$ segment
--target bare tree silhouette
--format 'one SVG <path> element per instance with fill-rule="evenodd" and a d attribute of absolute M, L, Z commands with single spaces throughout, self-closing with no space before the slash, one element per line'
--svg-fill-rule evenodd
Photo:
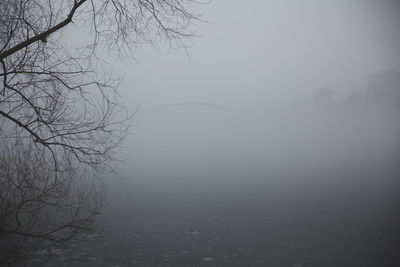
<path fill-rule="evenodd" d="M 98 52 L 106 47 L 124 56 L 133 56 L 137 44 L 152 43 L 161 39 L 167 40 L 172 47 L 187 47 L 196 30 L 193 23 L 201 17 L 187 10 L 196 1 L 174 0 L 104 0 L 100 1 L 84 0 L 53 1 L 49 0 L 5 0 L 0 2 L 0 204 L 0 263 L 11 265 L 24 254 L 39 246 L 70 239 L 83 231 L 89 230 L 100 206 L 102 193 L 101 182 L 94 177 L 100 172 L 113 170 L 116 152 L 127 133 L 131 116 L 127 113 L 124 105 L 120 103 L 117 91 L 120 81 L 104 70 L 105 65 Z M 85 29 L 89 37 L 88 42 L 78 48 L 69 46 L 60 34 L 72 24 Z"/>

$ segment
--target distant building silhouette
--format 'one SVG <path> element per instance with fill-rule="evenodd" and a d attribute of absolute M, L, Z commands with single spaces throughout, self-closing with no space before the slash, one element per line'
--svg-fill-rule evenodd
<path fill-rule="evenodd" d="M 369 105 L 387 107 L 387 108 L 400 107 L 400 72 L 390 70 L 379 73 L 368 75 L 367 101 Z"/>
<path fill-rule="evenodd" d="M 343 107 L 345 111 L 350 112 L 359 112 L 363 108 L 365 103 L 364 98 L 365 98 L 364 94 L 358 91 L 354 91 L 350 93 L 343 103 Z"/>
<path fill-rule="evenodd" d="M 318 111 L 324 111 L 332 108 L 333 104 L 333 94 L 334 90 L 329 87 L 325 87 L 321 88 L 313 94 L 313 101 L 314 109 Z"/>

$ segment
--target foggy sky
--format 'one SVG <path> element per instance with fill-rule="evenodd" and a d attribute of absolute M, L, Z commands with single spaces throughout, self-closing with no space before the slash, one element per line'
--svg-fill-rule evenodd
<path fill-rule="evenodd" d="M 350 90 L 364 90 L 366 86 L 366 75 L 386 69 L 400 69 L 400 32 L 398 31 L 400 10 L 397 1 L 344 1 L 311 0 L 303 1 L 228 1 L 216 0 L 209 4 L 198 6 L 194 10 L 204 11 L 203 19 L 211 23 L 199 24 L 199 38 L 193 38 L 193 47 L 188 50 L 189 58 L 184 50 L 168 50 L 166 44 L 158 44 L 158 52 L 152 46 L 145 46 L 138 49 L 135 62 L 116 69 L 126 75 L 121 91 L 132 106 L 138 105 L 152 107 L 184 101 L 201 101 L 237 107 L 284 103 L 296 98 L 307 100 L 309 95 L 320 87 L 328 85 L 334 88 L 338 98 L 343 98 Z"/>
<path fill-rule="evenodd" d="M 315 159 L 328 158 L 335 147 L 338 159 L 355 147 L 362 147 L 371 140 L 355 145 L 351 140 L 363 134 L 361 130 L 351 138 L 345 135 L 346 129 L 338 130 L 331 124 L 331 133 L 322 126 L 319 130 L 312 125 L 300 134 L 308 138 L 298 139 L 297 130 L 305 127 L 299 123 L 268 120 L 268 114 L 285 106 L 297 99 L 309 106 L 313 92 L 324 86 L 333 87 L 336 101 L 343 101 L 351 91 L 365 91 L 367 86 L 367 75 L 389 69 L 400 70 L 400 39 L 399 22 L 400 6 L 396 1 L 322 0 L 292 1 L 228 1 L 216 0 L 209 4 L 195 7 L 195 12 L 204 12 L 203 20 L 208 23 L 199 23 L 199 36 L 192 39 L 194 45 L 186 51 L 170 49 L 167 43 L 140 46 L 136 53 L 135 60 L 127 63 L 113 62 L 114 73 L 126 76 L 119 90 L 129 110 L 139 110 L 134 119 L 133 135 L 128 138 L 125 145 L 129 158 L 127 167 L 129 175 L 143 175 L 164 176 L 187 172 L 198 173 L 213 169 L 215 174 L 227 175 L 231 172 L 257 172 L 257 168 L 276 165 L 321 164 Z M 163 110 L 159 108 L 179 103 L 200 103 L 200 105 L 180 105 Z M 207 104 L 219 106 L 229 112 L 208 108 Z M 343 140 L 334 137 L 342 135 Z M 319 131 L 318 138 L 313 135 Z"/>

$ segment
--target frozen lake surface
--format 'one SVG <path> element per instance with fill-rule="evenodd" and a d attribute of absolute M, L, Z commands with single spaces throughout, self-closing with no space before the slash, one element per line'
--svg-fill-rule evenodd
<path fill-rule="evenodd" d="M 396 229 L 400 223 L 398 211 L 399 203 L 398 188 L 399 182 L 393 173 L 393 166 L 382 166 L 363 171 L 343 170 L 309 173 L 310 177 L 249 177 L 245 179 L 207 178 L 190 181 L 169 178 L 162 181 L 154 181 L 148 178 L 109 182 L 107 202 L 96 226 L 96 234 L 88 235 L 84 241 L 76 241 L 54 248 L 50 251 L 39 251 L 32 259 L 32 266 L 202 266 L 288 266 L 292 267 L 321 266 L 400 266 L 400 256 L 396 255 L 400 244 Z"/>

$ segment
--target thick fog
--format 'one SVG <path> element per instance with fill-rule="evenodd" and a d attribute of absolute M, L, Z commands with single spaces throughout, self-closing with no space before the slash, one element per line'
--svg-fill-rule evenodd
<path fill-rule="evenodd" d="M 193 5 L 194 11 L 204 14 L 189 48 L 174 49 L 167 43 L 139 46 L 132 61 L 114 57 L 113 52 L 104 54 L 115 74 L 124 77 L 119 90 L 122 100 L 134 114 L 131 129 L 118 157 L 125 160 L 115 169 L 121 176 L 110 174 L 105 179 L 107 192 L 96 235 L 83 244 L 89 260 L 74 261 L 75 266 L 288 266 L 295 267 L 320 266 L 399 266 L 397 229 L 399 224 L 400 130 L 400 1 L 349 0 L 265 1 L 215 0 L 207 4 Z"/>
<path fill-rule="evenodd" d="M 137 51 L 136 60 L 116 67 L 116 72 L 125 74 L 125 78 L 121 88 L 121 94 L 131 110 L 137 110 L 134 120 L 133 134 L 126 142 L 129 165 L 122 167 L 131 176 L 148 175 L 161 180 L 166 176 L 184 176 L 188 179 L 211 177 L 216 175 L 229 177 L 233 174 L 249 176 L 267 172 L 303 168 L 321 168 L 325 165 L 339 161 L 343 163 L 376 153 L 378 149 L 373 145 L 382 146 L 382 153 L 387 152 L 383 146 L 391 146 L 397 143 L 393 122 L 383 123 L 389 117 L 375 118 L 368 97 L 368 75 L 388 70 L 399 70 L 400 64 L 398 20 L 399 6 L 396 1 L 255 1 L 251 3 L 215 1 L 197 8 L 204 13 L 205 23 L 200 25 L 198 36 L 192 39 L 193 46 L 186 50 L 169 49 L 168 44 L 159 44 L 156 48 L 144 46 Z M 316 91 L 328 86 L 332 91 L 326 107 L 317 107 Z M 359 94 L 359 103 L 351 103 L 351 94 Z"/>

